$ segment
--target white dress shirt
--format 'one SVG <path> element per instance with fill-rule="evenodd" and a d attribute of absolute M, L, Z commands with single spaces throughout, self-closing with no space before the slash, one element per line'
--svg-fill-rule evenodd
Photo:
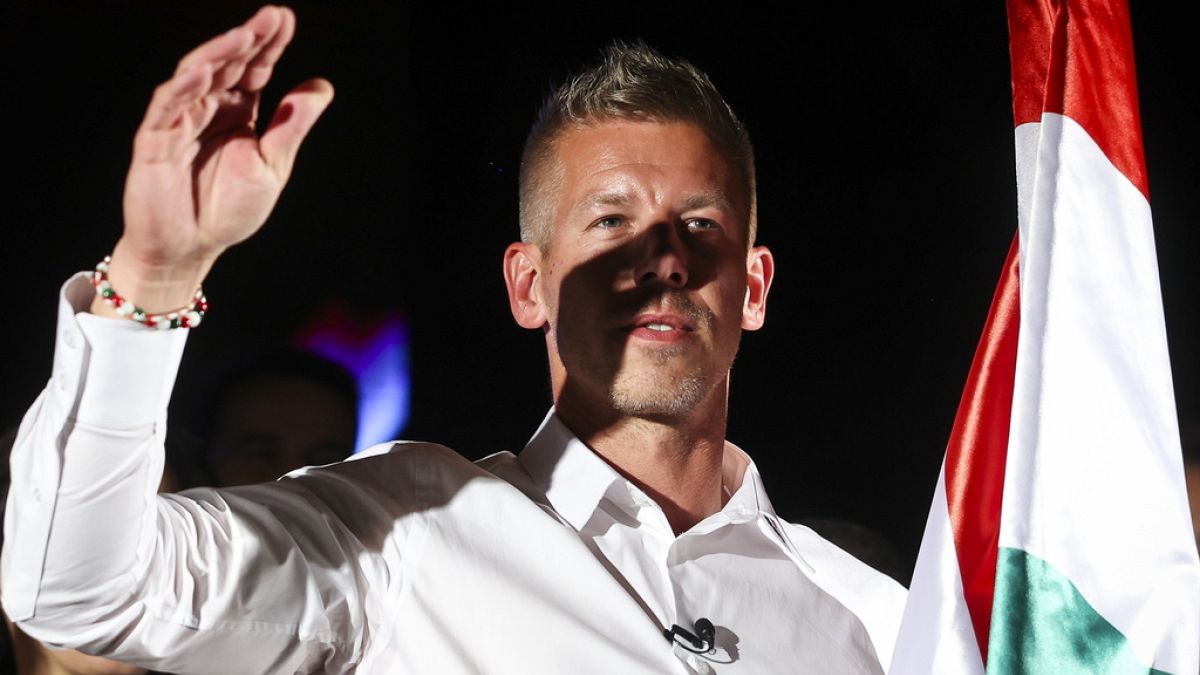
<path fill-rule="evenodd" d="M 802 527 L 776 517 L 753 462 L 727 442 L 722 477 L 728 499 L 723 509 L 676 537 L 658 505 L 599 458 L 551 413 L 521 454 L 498 453 L 473 464 L 440 445 L 406 442 L 378 446 L 348 462 L 296 471 L 271 484 L 155 495 L 162 469 L 166 408 L 187 331 L 153 331 L 131 322 L 79 314 L 91 301 L 91 288 L 82 274 L 64 285 L 52 380 L 26 416 L 14 448 L 3 567 L 4 607 L 32 636 L 178 673 L 818 673 L 823 675 L 881 673 L 890 656 L 905 596 L 903 588 Z M 716 625 L 715 648 L 698 655 L 663 637 L 674 623 L 691 630 L 701 616 Z"/>

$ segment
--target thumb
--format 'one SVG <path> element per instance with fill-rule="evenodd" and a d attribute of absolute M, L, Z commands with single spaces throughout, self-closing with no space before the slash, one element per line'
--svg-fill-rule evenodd
<path fill-rule="evenodd" d="M 260 153 L 282 184 L 288 178 L 301 143 L 317 120 L 333 99 L 333 87 L 327 80 L 316 78 L 305 82 L 296 87 L 283 98 L 260 142 Z"/>

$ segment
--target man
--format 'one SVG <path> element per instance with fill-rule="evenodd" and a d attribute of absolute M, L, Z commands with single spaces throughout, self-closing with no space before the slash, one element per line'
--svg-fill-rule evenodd
<path fill-rule="evenodd" d="M 155 498 L 166 402 L 186 331 L 157 328 L 195 322 L 204 306 L 196 289 L 222 251 L 256 232 L 278 197 L 302 140 L 333 95 L 324 80 L 305 82 L 286 96 L 260 139 L 254 131 L 258 97 L 294 29 L 292 12 L 268 6 L 246 23 L 185 55 L 172 79 L 158 87 L 137 135 L 125 195 L 125 233 L 95 277 L 101 300 L 81 276 L 65 285 L 53 382 L 26 417 L 14 454 L 4 602 L 11 617 L 39 638 L 177 672 L 413 672 L 882 673 L 889 659 L 904 594 L 899 586 L 803 528 L 779 520 L 747 455 L 724 439 L 729 374 L 741 331 L 761 327 L 774 268 L 770 251 L 754 245 L 754 163 L 746 133 L 704 75 L 642 47 L 611 49 L 602 64 L 564 85 L 545 106 L 527 144 L 521 178 L 521 240 L 505 251 L 504 271 L 513 317 L 545 335 L 555 407 L 519 457 L 504 452 L 472 464 L 442 446 L 407 442 L 378 447 L 355 461 L 293 473 L 276 483 Z"/>

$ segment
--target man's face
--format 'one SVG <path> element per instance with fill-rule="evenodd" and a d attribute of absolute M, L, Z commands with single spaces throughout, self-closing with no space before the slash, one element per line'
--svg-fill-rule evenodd
<path fill-rule="evenodd" d="M 523 247 L 532 259 L 528 294 L 536 313 L 513 296 L 513 308 L 523 326 L 545 328 L 556 402 L 566 395 L 628 415 L 673 417 L 688 413 L 717 392 L 723 404 L 724 386 L 743 328 L 755 329 L 761 324 L 771 272 L 770 254 L 764 248 L 747 249 L 749 199 L 732 167 L 698 127 L 687 123 L 609 121 L 565 132 L 554 145 L 562 179 L 555 200 L 553 229 L 546 248 Z M 522 287 L 510 277 L 510 289 Z"/>
<path fill-rule="evenodd" d="M 228 486 L 267 482 L 299 467 L 332 463 L 344 459 L 354 451 L 356 423 L 355 412 L 345 399 L 320 384 L 298 377 L 263 375 L 240 383 L 229 392 L 217 416 L 212 442 L 213 468 L 219 485 Z"/>

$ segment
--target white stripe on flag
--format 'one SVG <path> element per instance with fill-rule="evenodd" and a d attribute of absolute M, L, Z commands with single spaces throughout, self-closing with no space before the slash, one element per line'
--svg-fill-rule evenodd
<path fill-rule="evenodd" d="M 888 675 L 929 675 L 933 673 L 953 673 L 959 675 L 984 675 L 983 664 L 964 597 L 948 510 L 943 466 L 937 485 L 926 529 L 910 586 L 921 589 L 920 593 L 910 594 L 896 643 L 897 648 Z"/>
<path fill-rule="evenodd" d="M 1020 190 L 1021 322 L 999 545 L 1032 553 L 1066 575 L 1092 606 L 1128 639 L 1135 654 L 1146 664 L 1178 674 L 1199 672 L 1196 636 L 1200 636 L 1200 578 L 1186 500 L 1149 205 L 1141 192 L 1110 162 L 1084 129 L 1067 117 L 1046 112 L 1040 124 L 1024 124 L 1016 130 Z"/>

